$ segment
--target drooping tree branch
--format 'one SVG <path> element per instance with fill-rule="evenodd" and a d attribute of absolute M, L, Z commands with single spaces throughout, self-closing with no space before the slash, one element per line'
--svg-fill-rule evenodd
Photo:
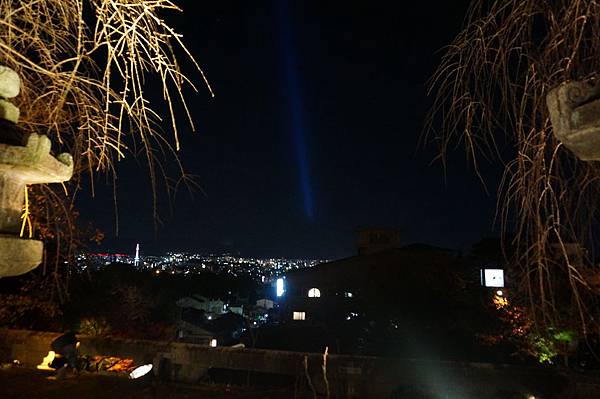
<path fill-rule="evenodd" d="M 479 175 L 478 163 L 482 156 L 503 164 L 504 176 L 498 187 L 499 209 L 504 231 L 510 231 L 517 256 L 511 260 L 518 273 L 520 291 L 526 293 L 528 309 L 538 328 L 556 328 L 578 324 L 584 334 L 592 327 L 598 329 L 597 289 L 591 283 L 598 270 L 594 263 L 594 233 L 597 228 L 600 168 L 593 162 L 581 162 L 553 136 L 545 98 L 549 90 L 563 82 L 578 79 L 593 79 L 600 68 L 600 3 L 592 0 L 549 1 L 541 0 L 498 0 L 490 2 L 474 0 L 468 12 L 464 28 L 446 50 L 437 71 L 430 82 L 430 91 L 435 97 L 426 129 L 426 137 L 436 142 L 442 161 L 452 143 L 461 142 Z"/>

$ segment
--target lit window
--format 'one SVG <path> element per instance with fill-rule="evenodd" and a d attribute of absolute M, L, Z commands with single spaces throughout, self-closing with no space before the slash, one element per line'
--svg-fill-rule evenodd
<path fill-rule="evenodd" d="M 284 282 L 283 278 L 278 278 L 276 281 L 276 295 L 277 297 L 281 297 L 284 293 L 285 291 Z"/>
<path fill-rule="evenodd" d="M 321 295 L 320 290 L 317 288 L 311 288 L 308 292 L 308 297 L 320 297 Z"/>
<path fill-rule="evenodd" d="M 210 343 L 210 347 L 217 347 L 217 340 L 213 338 L 214 339 L 211 339 Z"/>
<path fill-rule="evenodd" d="M 353 293 L 351 292 L 345 292 L 344 295 L 346 298 L 351 298 L 353 297 Z"/>
<path fill-rule="evenodd" d="M 483 269 L 481 277 L 482 277 L 482 285 L 486 287 L 493 287 L 500 288 L 504 287 L 504 271 L 501 269 Z"/>
<path fill-rule="evenodd" d="M 294 311 L 293 314 L 293 320 L 305 320 L 306 316 L 306 312 L 300 312 Z"/>

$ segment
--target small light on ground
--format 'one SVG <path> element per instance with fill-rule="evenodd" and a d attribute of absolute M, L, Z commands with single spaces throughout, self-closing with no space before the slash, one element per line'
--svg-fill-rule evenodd
<path fill-rule="evenodd" d="M 152 364 L 147 364 L 138 367 L 132 371 L 129 375 L 130 379 L 136 379 L 141 377 L 147 374 L 152 370 L 153 366 Z"/>
<path fill-rule="evenodd" d="M 51 370 L 53 369 L 49 366 L 51 365 L 55 357 L 55 352 L 53 351 L 49 351 L 47 356 L 43 358 L 42 363 L 36 366 L 38 368 L 36 369 L 47 370 Z"/>

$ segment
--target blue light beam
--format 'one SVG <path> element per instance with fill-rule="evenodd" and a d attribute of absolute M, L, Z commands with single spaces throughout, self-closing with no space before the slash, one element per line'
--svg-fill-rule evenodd
<path fill-rule="evenodd" d="M 297 58 L 296 50 L 294 44 L 294 39 L 290 9 L 289 0 L 279 0 L 275 3 L 278 5 L 280 54 L 282 58 L 283 74 L 287 91 L 286 96 L 288 103 L 290 118 L 290 125 L 295 152 L 300 186 L 302 194 L 304 209 L 307 217 L 310 221 L 314 221 L 315 214 L 310 173 L 310 168 L 306 138 L 306 129 L 304 121 L 304 110 L 300 87 L 300 75 L 298 71 Z"/>

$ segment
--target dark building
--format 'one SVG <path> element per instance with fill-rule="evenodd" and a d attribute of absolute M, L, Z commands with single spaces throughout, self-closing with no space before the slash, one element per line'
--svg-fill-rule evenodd
<path fill-rule="evenodd" d="M 477 338 L 491 328 L 496 328 L 497 318 L 491 307 L 490 292 L 479 284 L 478 267 L 453 251 L 422 244 L 415 244 L 398 247 L 398 236 L 394 231 L 385 239 L 370 230 L 361 233 L 358 243 L 359 255 L 287 273 L 284 280 L 285 292 L 278 299 L 276 321 L 261 329 L 256 347 L 322 352 L 326 346 L 333 353 L 343 353 L 414 358 L 485 361 L 498 355 Z"/>
<path fill-rule="evenodd" d="M 466 289 L 462 260 L 451 251 L 422 244 L 414 244 L 398 248 L 377 251 L 368 255 L 359 255 L 288 273 L 285 280 L 285 292 L 278 302 L 280 329 L 284 329 L 287 341 L 285 349 L 321 351 L 328 345 L 333 352 L 347 353 L 454 359 L 477 359 L 481 352 L 475 338 L 482 323 L 487 323 L 479 287 Z"/>
<path fill-rule="evenodd" d="M 372 319 L 383 317 L 391 317 L 408 306 L 421 309 L 430 306 L 444 306 L 445 297 L 460 288 L 460 280 L 455 271 L 456 257 L 449 251 L 424 245 L 411 245 L 400 248 L 374 251 L 369 255 L 360 255 L 319 265 L 312 268 L 294 271 L 287 274 L 285 282 L 285 294 L 281 299 L 282 320 L 302 324 L 323 324 L 340 323 L 361 317 Z"/>

